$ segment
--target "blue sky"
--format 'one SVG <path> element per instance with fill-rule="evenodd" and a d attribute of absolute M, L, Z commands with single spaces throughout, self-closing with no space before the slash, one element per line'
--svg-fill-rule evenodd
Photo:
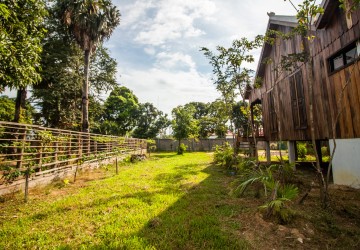
<path fill-rule="evenodd" d="M 118 66 L 118 72 L 117 79 L 120 84 L 132 90 L 142 103 L 150 102 L 164 112 L 170 114 L 173 107 L 193 101 L 210 102 L 219 97 L 211 78 L 212 69 L 203 54 L 199 51 L 199 47 L 207 47 L 214 50 L 217 45 L 228 47 L 234 39 L 245 37 L 252 40 L 256 35 L 264 33 L 268 22 L 267 12 L 272 11 L 280 15 L 294 15 L 295 11 L 289 3 L 282 0 L 112 0 L 121 12 L 122 18 L 120 25 L 115 31 L 106 45 L 111 51 L 111 56 L 117 60 Z M 257 59 L 261 50 L 253 51 Z M 258 61 L 249 66 L 255 69 Z M 296 5 L 302 1 L 293 1 Z"/>

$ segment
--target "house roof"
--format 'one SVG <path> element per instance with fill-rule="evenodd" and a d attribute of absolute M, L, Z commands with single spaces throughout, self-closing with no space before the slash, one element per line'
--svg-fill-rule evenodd
<path fill-rule="evenodd" d="M 324 9 L 324 13 L 320 15 L 319 16 L 315 22 L 315 26 L 317 29 L 321 29 L 326 27 L 327 24 L 332 17 L 335 11 L 339 4 L 339 1 L 335 0 L 323 0 L 320 6 Z"/>
<path fill-rule="evenodd" d="M 270 30 L 275 29 L 279 26 L 296 27 L 298 24 L 296 16 L 275 15 L 275 13 L 271 12 L 272 13 L 268 13 L 269 17 L 269 21 L 267 27 L 266 32 Z M 271 50 L 272 45 L 268 44 L 269 43 L 264 43 L 259 60 L 259 61 L 256 73 L 256 77 L 261 76 L 264 74 L 265 68 L 265 64 L 261 62 L 263 62 L 264 58 L 268 57 Z"/>

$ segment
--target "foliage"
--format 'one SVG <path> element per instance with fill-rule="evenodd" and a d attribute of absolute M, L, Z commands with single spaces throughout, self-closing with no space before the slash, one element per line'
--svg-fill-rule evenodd
<path fill-rule="evenodd" d="M 14 117 L 15 109 L 15 102 L 13 98 L 10 98 L 6 96 L 0 96 L 0 121 L 13 121 Z M 33 108 L 29 102 L 26 102 L 26 107 L 25 109 L 21 109 L 20 117 L 19 121 L 20 123 L 31 124 L 33 123 L 33 116 L 35 112 L 34 108 Z"/>
<path fill-rule="evenodd" d="M 56 18 L 56 6 L 49 6 L 49 15 L 45 23 L 48 33 L 43 42 L 43 52 L 41 56 L 42 82 L 32 90 L 32 99 L 40 111 L 36 116 L 36 122 L 46 126 L 67 129 L 72 129 L 79 130 L 81 122 L 81 91 L 83 80 L 84 63 L 82 51 L 69 34 L 61 21 Z M 89 101 L 90 103 L 89 118 L 95 128 L 99 126 L 94 122 L 97 121 L 102 108 L 99 104 L 97 99 L 101 92 L 110 90 L 115 86 L 116 62 L 110 57 L 107 49 L 102 46 L 99 46 L 92 58 L 91 63 L 90 82 L 91 80 Z"/>
<path fill-rule="evenodd" d="M 360 0 L 339 0 L 340 4 L 340 8 L 341 8 L 349 13 L 350 13 L 358 9 L 360 5 Z"/>
<path fill-rule="evenodd" d="M 291 184 L 289 185 L 279 186 L 277 190 L 277 194 L 275 199 L 271 200 L 260 207 L 260 209 L 265 209 L 267 212 L 267 216 L 271 215 L 276 217 L 281 224 L 284 224 L 289 223 L 294 216 L 294 211 L 290 209 L 287 205 L 287 203 L 293 202 L 291 201 L 296 198 L 299 192 L 297 187 Z"/>
<path fill-rule="evenodd" d="M 0 96 L 0 121 L 12 121 L 14 116 L 15 110 L 15 104 L 14 100 L 6 96 Z"/>
<path fill-rule="evenodd" d="M 199 102 L 191 102 L 184 105 L 185 108 L 194 110 L 193 117 L 193 118 L 197 120 L 199 125 L 199 137 L 202 138 L 207 138 L 212 134 L 215 132 L 215 122 L 216 118 L 212 115 L 211 114 L 211 104 L 207 103 Z"/>
<path fill-rule="evenodd" d="M 244 63 L 250 63 L 254 61 L 254 57 L 249 52 L 253 49 L 258 48 L 262 43 L 262 36 L 257 36 L 254 41 L 250 41 L 246 38 L 234 40 L 231 47 L 227 48 L 220 46 L 216 46 L 216 54 L 205 47 L 202 47 L 201 50 L 208 59 L 213 67 L 213 73 L 215 77 L 214 82 L 216 85 L 218 90 L 222 93 L 223 97 L 225 97 L 226 93 L 231 93 L 237 88 L 244 101 L 245 88 L 250 82 L 250 76 L 253 72 L 252 70 L 248 69 L 243 66 Z"/>
<path fill-rule="evenodd" d="M 187 146 L 183 143 L 182 142 L 179 146 L 177 154 L 182 155 L 186 152 L 187 148 Z"/>
<path fill-rule="evenodd" d="M 123 136 L 127 133 L 131 131 L 135 128 L 137 120 L 137 115 L 139 108 L 138 98 L 134 95 L 132 91 L 127 88 L 123 86 L 122 87 L 116 86 L 111 92 L 109 96 L 106 100 L 104 104 L 104 109 L 103 122 L 100 127 L 100 132 L 106 134 L 118 135 Z"/>
<path fill-rule="evenodd" d="M 152 104 L 150 103 L 143 104 L 139 104 L 139 107 L 137 111 L 136 118 L 136 126 L 133 132 L 133 136 L 136 138 L 142 138 L 146 139 L 155 138 L 160 132 L 168 127 L 172 123 L 168 120 L 166 113 L 165 115 Z"/>
<path fill-rule="evenodd" d="M 227 142 L 223 145 L 217 145 L 215 146 L 214 157 L 214 163 L 218 166 L 228 168 L 226 169 L 232 168 L 235 162 L 234 155 L 234 150 L 231 145 Z"/>
<path fill-rule="evenodd" d="M 227 123 L 229 119 L 230 107 L 231 109 L 232 105 L 228 105 L 227 103 L 220 99 L 216 100 L 210 104 L 209 111 L 209 115 L 212 119 L 212 126 L 214 131 L 218 138 L 225 138 L 227 132 L 229 128 L 227 124 Z"/>
<path fill-rule="evenodd" d="M 298 143 L 297 146 L 297 154 L 300 159 L 304 159 L 306 158 L 307 150 L 306 145 L 303 143 Z"/>
<path fill-rule="evenodd" d="M 245 94 L 247 86 L 249 86 L 251 81 L 251 77 L 254 71 L 243 66 L 246 63 L 250 63 L 254 61 L 254 57 L 250 53 L 250 51 L 261 46 L 263 40 L 262 36 L 257 36 L 252 42 L 245 38 L 234 40 L 231 47 L 227 48 L 220 46 L 216 46 L 216 52 L 214 52 L 205 47 L 200 49 L 208 59 L 213 68 L 214 82 L 218 91 L 222 94 L 222 102 L 224 103 L 224 107 L 222 111 L 222 117 L 226 116 L 225 123 L 229 120 L 232 122 L 231 118 L 234 104 L 237 96 L 240 95 L 243 101 L 245 100 Z M 220 124 L 217 120 L 216 132 L 219 137 L 223 137 L 222 133 L 226 130 L 223 121 L 221 118 Z M 233 130 L 232 125 L 229 127 Z"/>
<path fill-rule="evenodd" d="M 84 51 L 84 76 L 82 88 L 82 132 L 89 132 L 89 123 L 88 110 L 89 102 L 88 98 L 89 92 L 89 71 L 91 55 L 101 43 L 110 37 L 115 27 L 119 25 L 120 21 L 120 13 L 112 3 L 108 0 L 82 0 L 78 1 L 67 0 L 63 1 L 58 1 L 56 7 L 58 16 L 62 21 L 83 51 Z"/>
<path fill-rule="evenodd" d="M 2 0 L 0 7 L 0 88 L 0 92 L 6 86 L 12 88 L 21 88 L 38 83 L 40 79 L 40 54 L 42 49 L 41 40 L 46 32 L 43 27 L 43 23 L 46 13 L 44 1 L 26 0 Z"/>
<path fill-rule="evenodd" d="M 329 150 L 328 147 L 324 146 L 322 147 L 321 148 L 321 153 L 323 157 L 325 156 L 329 156 L 330 152 L 329 154 Z"/>
<path fill-rule="evenodd" d="M 250 185 L 261 184 L 265 197 L 271 198 L 263 205 L 259 207 L 266 210 L 266 216 L 274 216 L 279 219 L 279 223 L 287 223 L 293 218 L 293 211 L 286 205 L 298 196 L 298 188 L 291 184 L 289 184 L 293 171 L 293 166 L 289 165 L 272 165 L 268 167 L 267 166 L 257 165 L 255 161 L 243 161 L 243 163 L 241 178 L 239 179 L 240 183 L 232 190 L 232 194 L 243 195 Z"/>
<path fill-rule="evenodd" d="M 172 110 L 172 114 L 173 118 L 172 123 L 173 134 L 174 138 L 178 140 L 180 146 L 180 142 L 182 139 L 193 138 L 197 138 L 198 136 L 198 121 L 193 117 L 194 109 L 193 107 L 188 107 L 178 106 Z"/>

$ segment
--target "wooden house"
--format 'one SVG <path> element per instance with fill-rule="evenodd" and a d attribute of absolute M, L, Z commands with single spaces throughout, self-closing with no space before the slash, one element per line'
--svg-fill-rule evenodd
<path fill-rule="evenodd" d="M 323 0 L 324 13 L 318 17 L 314 24 L 313 31 L 315 39 L 311 45 L 313 62 L 312 72 L 314 77 L 313 100 L 316 143 L 323 141 L 328 142 L 332 150 L 334 136 L 336 140 L 336 151 L 333 162 L 333 175 L 335 183 L 360 187 L 360 62 L 359 58 L 360 50 L 360 8 L 352 12 L 345 13 L 339 6 L 339 0 Z M 305 42 L 300 35 L 287 40 L 277 38 L 273 44 L 264 44 L 261 54 L 256 74 L 256 79 L 260 80 L 260 86 L 249 89 L 246 96 L 252 106 L 260 103 L 262 107 L 263 125 L 263 136 L 257 139 L 266 141 L 269 146 L 269 141 L 288 141 L 290 161 L 295 161 L 296 153 L 296 141 L 311 141 L 310 121 L 309 88 L 306 65 L 297 61 L 295 66 L 286 70 L 280 68 L 281 59 L 289 55 L 302 52 Z M 295 17 L 287 16 L 277 16 L 270 12 L 269 17 L 268 30 L 276 30 L 286 33 L 298 25 Z M 333 130 L 334 121 L 336 121 L 335 129 Z"/>

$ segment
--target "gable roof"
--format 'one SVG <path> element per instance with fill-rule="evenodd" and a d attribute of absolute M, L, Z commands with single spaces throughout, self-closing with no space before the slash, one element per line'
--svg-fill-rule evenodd
<path fill-rule="evenodd" d="M 317 29 L 321 29 L 326 27 L 327 23 L 329 22 L 333 15 L 336 9 L 339 5 L 339 1 L 335 0 L 323 0 L 320 6 L 324 9 L 324 13 L 320 15 L 319 16 L 315 22 L 315 26 Z"/>
<path fill-rule="evenodd" d="M 296 16 L 292 16 L 276 15 L 273 13 L 268 13 L 269 17 L 269 21 L 267 26 L 266 33 L 270 30 L 274 30 L 279 26 L 296 27 L 298 24 Z M 268 44 L 269 43 L 264 43 L 259 60 L 256 72 L 255 78 L 264 74 L 265 66 L 263 62 L 264 58 L 268 57 L 271 50 L 272 45 Z"/>

